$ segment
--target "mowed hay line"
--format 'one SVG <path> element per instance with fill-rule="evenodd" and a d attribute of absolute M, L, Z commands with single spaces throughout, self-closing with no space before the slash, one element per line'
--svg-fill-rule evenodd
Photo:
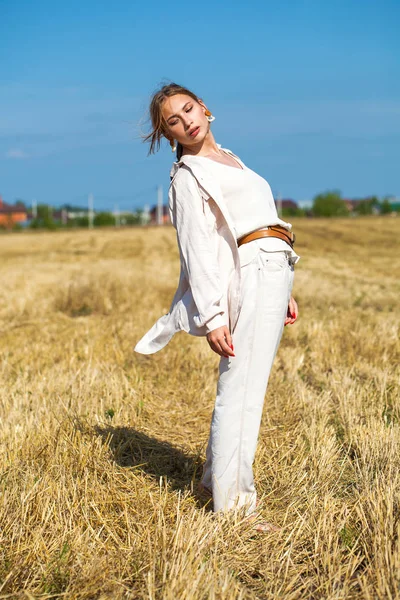
<path fill-rule="evenodd" d="M 1 267 L 0 310 L 1 379 L 0 598 L 148 599 L 376 599 L 399 598 L 400 572 L 399 523 L 400 479 L 399 475 L 400 357 L 398 314 L 400 288 L 399 219 L 373 217 L 345 220 L 292 220 L 298 238 L 297 251 L 302 257 L 296 269 L 294 292 L 301 313 L 297 324 L 286 328 L 270 378 L 255 464 L 256 483 L 263 502 L 263 517 L 282 526 L 280 533 L 258 535 L 239 519 L 214 517 L 205 500 L 196 495 L 216 389 L 218 359 L 205 340 L 179 333 L 163 351 L 147 356 L 133 353 L 134 344 L 160 316 L 167 312 L 179 278 L 179 256 L 173 227 L 15 234 L 0 236 Z"/>

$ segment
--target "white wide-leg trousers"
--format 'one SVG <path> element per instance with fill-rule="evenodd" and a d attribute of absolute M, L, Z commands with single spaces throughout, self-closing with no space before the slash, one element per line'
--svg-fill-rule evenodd
<path fill-rule="evenodd" d="M 203 470 L 202 483 L 212 490 L 214 512 L 244 507 L 247 515 L 255 510 L 257 494 L 255 489 L 252 468 L 257 444 L 264 400 L 271 368 L 281 339 L 294 279 L 294 267 L 291 259 L 285 251 L 269 252 L 260 248 L 251 262 L 241 267 L 242 283 L 242 307 L 232 339 L 235 357 L 221 358 L 219 364 L 219 374 L 216 399 L 211 421 L 210 433 L 206 453 L 206 460 Z"/>

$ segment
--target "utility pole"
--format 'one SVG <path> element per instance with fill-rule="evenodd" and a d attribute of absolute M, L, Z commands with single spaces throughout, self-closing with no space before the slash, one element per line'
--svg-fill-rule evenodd
<path fill-rule="evenodd" d="M 37 203 L 35 199 L 33 200 L 32 201 L 32 215 L 33 219 L 37 219 Z"/>
<path fill-rule="evenodd" d="M 119 209 L 118 205 L 115 205 L 114 210 L 115 222 L 115 226 L 118 227 L 120 226 L 120 216 Z"/>
<path fill-rule="evenodd" d="M 277 209 L 278 215 L 281 219 L 282 217 L 282 199 L 281 194 L 282 193 L 278 192 L 277 199 Z"/>
<path fill-rule="evenodd" d="M 92 229 L 93 227 L 93 206 L 94 204 L 93 199 L 93 195 L 91 192 L 88 197 L 88 225 L 89 229 Z"/>
<path fill-rule="evenodd" d="M 143 225 L 147 225 L 149 223 L 150 219 L 150 214 L 149 205 L 147 204 L 145 204 L 143 208 L 141 224 Z"/>
<path fill-rule="evenodd" d="M 156 221 L 157 225 L 162 225 L 163 223 L 163 189 L 161 184 L 157 188 L 157 217 Z"/>

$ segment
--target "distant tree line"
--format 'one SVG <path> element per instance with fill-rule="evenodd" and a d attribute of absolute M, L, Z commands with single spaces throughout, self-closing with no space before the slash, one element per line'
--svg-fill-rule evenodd
<path fill-rule="evenodd" d="M 400 203 L 393 202 L 393 197 L 388 196 L 380 199 L 376 196 L 355 200 L 344 199 L 339 190 L 329 190 L 314 196 L 312 206 L 307 208 L 301 208 L 293 201 L 289 201 L 291 205 L 282 208 L 281 216 L 285 218 L 298 217 L 340 217 L 377 214 L 384 215 L 392 213 L 400 213 Z M 67 204 L 58 209 L 46 204 L 37 204 L 34 217 L 22 200 L 18 198 L 16 205 L 27 211 L 28 217 L 28 227 L 34 229 L 46 229 L 51 230 L 71 228 L 85 228 L 89 226 L 88 208 L 75 207 Z M 138 209 L 135 213 L 124 213 L 117 215 L 106 211 L 93 213 L 93 227 L 100 227 L 140 225 L 145 223 L 146 216 L 143 210 Z M 15 222 L 12 227 L 0 224 L 0 230 L 5 229 L 21 230 L 25 228 L 21 223 Z"/>
<path fill-rule="evenodd" d="M 400 206 L 391 203 L 389 197 L 386 197 L 381 200 L 374 196 L 358 200 L 346 200 L 342 198 L 341 193 L 337 190 L 331 190 L 314 196 L 312 207 L 310 211 L 311 216 L 322 217 L 327 217 L 357 215 L 386 214 L 400 211 Z"/>
<path fill-rule="evenodd" d="M 36 217 L 30 220 L 29 227 L 35 229 L 43 228 L 52 230 L 63 228 L 89 227 L 89 216 L 86 209 L 73 208 L 69 206 L 58 209 L 54 209 L 50 206 L 46 204 L 38 204 L 36 208 Z M 105 211 L 93 213 L 93 225 L 96 227 L 123 225 L 139 225 L 142 221 L 142 211 L 139 210 L 135 213 L 124 213 L 117 216 L 110 212 Z M 76 212 L 78 216 L 68 216 Z"/>
<path fill-rule="evenodd" d="M 330 190 L 317 194 L 313 199 L 311 207 L 307 208 L 293 207 L 283 207 L 282 212 L 282 217 L 338 217 L 379 214 L 383 215 L 395 212 L 400 212 L 400 204 L 391 202 L 389 196 L 381 199 L 375 196 L 357 200 L 347 200 L 343 198 L 340 191 L 336 190 Z"/>

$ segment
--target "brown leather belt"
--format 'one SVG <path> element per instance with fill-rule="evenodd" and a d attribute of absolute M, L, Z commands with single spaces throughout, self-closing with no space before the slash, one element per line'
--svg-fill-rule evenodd
<path fill-rule="evenodd" d="M 256 239 L 267 237 L 275 237 L 281 239 L 289 244 L 292 249 L 295 242 L 295 234 L 287 229 L 279 225 L 274 225 L 267 228 L 260 229 L 240 237 L 237 241 L 238 247 L 243 244 L 252 241 Z"/>

